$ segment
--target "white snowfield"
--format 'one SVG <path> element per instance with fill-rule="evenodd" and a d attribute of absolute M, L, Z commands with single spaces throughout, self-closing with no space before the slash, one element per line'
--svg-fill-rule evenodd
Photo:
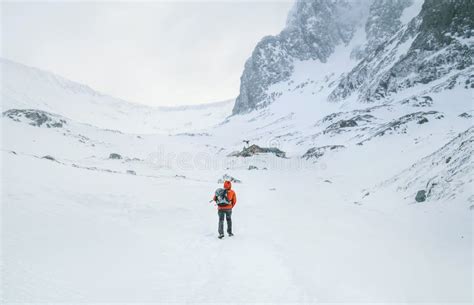
<path fill-rule="evenodd" d="M 460 87 L 430 95 L 432 104 L 426 108 L 403 102 L 405 96 L 383 105 L 333 104 L 300 98 L 289 113 L 279 101 L 260 111 L 230 118 L 215 128 L 211 119 L 206 129 L 182 134 L 135 134 L 126 132 L 134 123 L 132 116 L 121 132 L 93 126 L 94 121 L 78 122 L 88 112 L 89 103 L 72 119 L 66 115 L 67 107 L 60 115 L 22 99 L 24 109 L 38 108 L 49 111 L 10 111 L 3 104 L 2 139 L 2 303 L 155 303 L 369 303 L 470 303 L 472 299 L 472 208 L 473 201 L 472 162 L 472 91 Z M 209 202 L 224 173 L 243 181 L 233 185 L 238 201 L 233 213 L 235 237 L 218 240 L 216 207 Z M 229 153 L 241 149 L 246 139 L 261 146 L 277 146 L 288 154 L 286 159 L 264 154 L 247 158 L 227 157 Z M 435 198 L 418 203 L 414 200 L 418 190 L 427 188 L 427 181 L 441 178 L 450 178 L 441 182 L 442 192 L 434 186 Z M 341 144 L 343 149 L 327 150 L 322 157 L 300 158 L 310 147 Z M 353 117 L 358 114 L 371 114 L 352 128 L 329 128 L 336 121 Z M 399 122 L 399 127 L 385 128 L 389 122 Z M 122 159 L 109 159 L 111 153 L 121 154 Z M 13 80 L 8 92 L 15 92 Z M 456 145 L 442 148 L 452 140 Z M 422 116 L 429 121 L 419 125 Z M 251 164 L 259 170 L 247 170 Z"/>
<path fill-rule="evenodd" d="M 310 61 L 296 62 L 290 80 L 272 85 L 267 91 L 277 97 L 269 106 L 246 114 L 231 116 L 233 101 L 176 108 L 156 108 L 125 102 L 50 73 L 0 59 L 1 138 L 1 304 L 146 304 L 334 304 L 473 304 L 473 233 L 474 191 L 473 172 L 474 112 L 473 67 L 453 71 L 426 84 L 419 83 L 372 103 L 361 103 L 356 93 L 328 102 L 328 97 L 343 77 L 358 64 L 350 55 L 354 47 L 366 43 L 365 32 L 360 30 L 346 47 L 339 46 L 326 62 Z M 235 236 L 217 239 L 217 208 L 209 201 L 226 174 L 241 181 L 232 183 L 238 200 L 232 215 Z M 390 45 L 380 73 L 385 72 L 405 53 L 412 41 Z M 246 141 L 264 148 L 278 148 L 286 154 L 285 158 L 268 153 L 244 157 L 228 156 L 241 153 Z M 400 17 L 405 25 L 422 9 L 419 0 Z M 472 37 L 462 42 L 468 48 L 474 44 Z"/>

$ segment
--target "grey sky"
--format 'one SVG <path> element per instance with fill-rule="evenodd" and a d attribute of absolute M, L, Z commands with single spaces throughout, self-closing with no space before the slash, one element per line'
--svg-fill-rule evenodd
<path fill-rule="evenodd" d="M 263 36 L 278 33 L 284 25 L 287 13 L 293 1 L 223 1 L 205 2 L 201 1 L 183 2 L 172 1 L 136 2 L 78 2 L 74 3 L 60 2 L 2 2 L 1 26 L 2 30 L 2 57 L 51 71 L 76 81 L 87 84 L 100 91 L 134 102 L 155 105 L 174 105 L 202 103 L 223 100 L 237 96 L 240 82 L 240 77 L 245 61 L 250 55 L 255 45 Z"/>

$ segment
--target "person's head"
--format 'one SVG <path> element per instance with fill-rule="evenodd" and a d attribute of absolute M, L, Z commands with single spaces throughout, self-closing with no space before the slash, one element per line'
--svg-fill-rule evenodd
<path fill-rule="evenodd" d="M 224 189 L 230 190 L 232 186 L 231 183 L 231 181 L 227 180 L 225 181 L 224 182 Z"/>

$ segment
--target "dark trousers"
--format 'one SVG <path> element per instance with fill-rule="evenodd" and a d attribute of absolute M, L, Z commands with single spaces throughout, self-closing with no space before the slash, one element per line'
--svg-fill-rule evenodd
<path fill-rule="evenodd" d="M 223 235 L 224 233 L 224 217 L 226 218 L 227 224 L 227 230 L 228 234 L 231 234 L 232 232 L 232 222 L 231 218 L 232 210 L 230 209 L 226 210 L 218 210 L 219 222 L 218 227 L 218 231 L 219 235 Z"/>

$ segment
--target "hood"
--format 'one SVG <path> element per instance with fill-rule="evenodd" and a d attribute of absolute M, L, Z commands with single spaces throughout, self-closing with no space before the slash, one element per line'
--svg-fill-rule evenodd
<path fill-rule="evenodd" d="M 224 189 L 229 190 L 230 190 L 232 186 L 231 181 L 225 181 L 224 184 Z"/>

